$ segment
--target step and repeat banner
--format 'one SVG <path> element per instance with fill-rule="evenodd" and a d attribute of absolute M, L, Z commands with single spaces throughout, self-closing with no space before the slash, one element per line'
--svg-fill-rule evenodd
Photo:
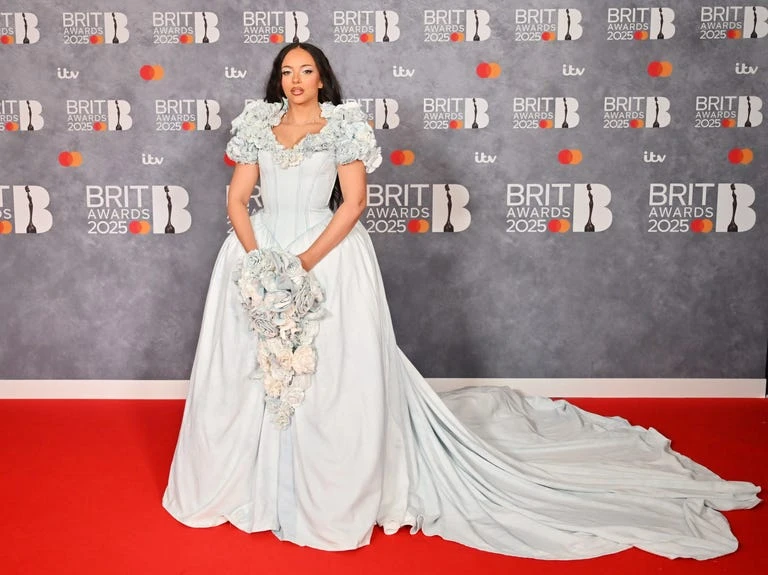
<path fill-rule="evenodd" d="M 230 123 L 247 101 L 262 97 L 273 58 L 286 43 L 308 40 L 325 50 L 342 85 L 344 98 L 358 101 L 368 113 L 384 155 L 384 164 L 368 178 L 368 206 L 361 220 L 376 245 L 400 346 L 426 376 L 460 378 L 764 378 L 768 325 L 768 133 L 765 123 L 768 63 L 768 6 L 742 3 L 503 0 L 378 2 L 116 0 L 0 1 L 0 379 L 186 379 L 191 368 L 209 276 L 218 248 L 228 232 L 225 195 L 232 168 L 224 153 Z M 251 205 L 261 206 L 257 186 Z"/>

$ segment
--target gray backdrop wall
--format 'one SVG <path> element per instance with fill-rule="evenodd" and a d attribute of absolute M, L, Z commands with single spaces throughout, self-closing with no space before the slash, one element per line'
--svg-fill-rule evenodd
<path fill-rule="evenodd" d="M 261 98 L 271 61 L 284 42 L 309 40 L 325 49 L 349 99 L 357 99 L 369 112 L 386 161 L 369 179 L 369 206 L 362 220 L 376 244 L 400 345 L 428 377 L 764 378 L 768 316 L 766 88 L 768 65 L 768 8 L 764 5 L 684 2 L 528 1 L 291 2 L 146 0 L 45 2 L 28 0 L 0 4 L 0 379 L 185 379 L 191 367 L 210 269 L 228 227 L 225 211 L 226 189 L 231 169 L 223 155 L 230 122 L 248 99 Z"/>

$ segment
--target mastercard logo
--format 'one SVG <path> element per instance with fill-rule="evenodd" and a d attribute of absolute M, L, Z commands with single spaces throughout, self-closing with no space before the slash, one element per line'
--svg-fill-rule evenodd
<path fill-rule="evenodd" d="M 691 221 L 691 231 L 695 233 L 708 233 L 712 231 L 713 227 L 713 222 L 707 218 L 701 219 L 695 219 Z"/>
<path fill-rule="evenodd" d="M 89 38 L 90 43 L 95 45 L 98 44 L 103 44 L 104 42 L 104 37 L 101 35 L 91 35 Z"/>
<path fill-rule="evenodd" d="M 194 36 L 191 34 L 183 34 L 179 36 L 179 42 L 182 44 L 190 44 L 194 42 Z"/>
<path fill-rule="evenodd" d="M 407 227 L 408 231 L 415 234 L 418 233 L 424 233 L 430 230 L 430 225 L 428 221 L 424 219 L 412 219 L 408 221 Z"/>
<path fill-rule="evenodd" d="M 648 39 L 649 35 L 648 31 L 642 30 L 636 30 L 633 36 L 635 40 L 643 41 Z"/>
<path fill-rule="evenodd" d="M 129 223 L 128 228 L 130 232 L 135 235 L 144 235 L 149 233 L 151 229 L 151 226 L 149 222 L 145 220 L 134 220 Z"/>
<path fill-rule="evenodd" d="M 583 158 L 582 152 L 578 149 L 562 149 L 558 154 L 558 159 L 559 163 L 566 165 L 576 165 L 580 164 Z"/>
<path fill-rule="evenodd" d="M 476 73 L 479 77 L 485 79 L 492 78 L 498 78 L 501 74 L 501 68 L 499 64 L 495 62 L 481 62 L 476 68 Z"/>
<path fill-rule="evenodd" d="M 462 129 L 464 125 L 463 121 L 461 120 L 451 120 L 449 123 L 449 128 L 452 129 Z"/>
<path fill-rule="evenodd" d="M 96 131 L 103 131 L 107 129 L 107 126 L 105 122 L 98 121 L 93 123 L 93 130 Z"/>
<path fill-rule="evenodd" d="M 141 78 L 146 81 L 161 80 L 164 76 L 164 68 L 159 65 L 150 65 L 148 64 L 141 67 L 139 73 Z"/>
<path fill-rule="evenodd" d="M 746 165 L 752 162 L 754 155 L 751 149 L 747 148 L 735 148 L 730 150 L 728 154 L 728 159 L 730 163 L 735 164 L 739 164 Z"/>
<path fill-rule="evenodd" d="M 726 34 L 728 39 L 740 39 L 742 35 L 741 30 L 737 29 L 729 29 Z"/>
<path fill-rule="evenodd" d="M 630 128 L 642 128 L 646 125 L 645 124 L 643 119 L 636 118 L 631 120 L 629 124 Z"/>
<path fill-rule="evenodd" d="M 360 42 L 365 43 L 370 43 L 374 41 L 374 35 L 370 33 L 362 33 L 359 38 Z"/>
<path fill-rule="evenodd" d="M 183 131 L 192 131 L 196 129 L 196 122 L 186 121 L 182 123 L 181 127 Z"/>
<path fill-rule="evenodd" d="M 61 166 L 66 167 L 78 167 L 82 164 L 83 160 L 82 153 L 75 151 L 62 151 L 58 156 L 58 161 Z"/>
<path fill-rule="evenodd" d="M 551 219 L 547 225 L 548 230 L 553 233 L 564 233 L 570 230 L 571 225 L 569 221 L 565 219 Z"/>
<path fill-rule="evenodd" d="M 736 119 L 732 118 L 723 118 L 721 121 L 721 127 L 726 128 L 732 128 L 736 126 Z"/>
<path fill-rule="evenodd" d="M 270 43 L 280 43 L 284 41 L 284 37 L 282 34 L 274 33 L 272 34 L 271 34 L 269 39 Z"/>
<path fill-rule="evenodd" d="M 672 74 L 673 68 L 672 64 L 667 61 L 653 61 L 648 65 L 647 70 L 648 74 L 652 77 L 668 77 Z"/>
<path fill-rule="evenodd" d="M 541 38 L 544 41 L 553 41 L 557 38 L 556 37 L 555 33 L 550 31 L 546 31 L 542 33 Z"/>
<path fill-rule="evenodd" d="M 227 166 L 234 167 L 237 163 L 233 160 L 225 153 L 223 157 L 224 162 Z"/>
<path fill-rule="evenodd" d="M 554 125 L 553 120 L 549 119 L 541 119 L 538 124 L 539 128 L 545 129 L 549 129 L 553 127 Z"/>
<path fill-rule="evenodd" d="M 402 166 L 408 166 L 412 165 L 415 159 L 415 155 L 413 151 L 406 149 L 402 150 L 394 150 L 390 155 L 390 160 L 393 165 Z"/>
<path fill-rule="evenodd" d="M 450 37 L 451 42 L 459 42 L 464 41 L 466 35 L 462 32 L 453 32 Z"/>
<path fill-rule="evenodd" d="M 19 124 L 11 121 L 12 122 L 6 122 L 4 126 L 4 127 L 6 131 L 18 131 L 19 128 Z"/>
<path fill-rule="evenodd" d="M 0 44 L 9 45 L 14 43 L 14 37 L 10 35 L 3 35 L 1 36 L 0 37 Z"/>
<path fill-rule="evenodd" d="M 3 235 L 11 233 L 13 229 L 13 224 L 9 221 L 0 221 L 0 235 Z"/>

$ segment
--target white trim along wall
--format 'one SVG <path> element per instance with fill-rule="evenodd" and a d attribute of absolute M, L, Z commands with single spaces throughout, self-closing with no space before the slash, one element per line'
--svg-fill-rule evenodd
<path fill-rule="evenodd" d="M 426 379 L 436 391 L 446 391 L 468 386 L 500 386 L 507 385 L 528 394 L 552 397 L 673 397 L 704 398 L 711 397 L 734 398 L 765 398 L 766 379 L 627 379 L 617 378 L 595 379 L 510 379 L 502 378 L 492 379 L 430 378 Z M 188 387 L 188 380 L 0 380 L 0 399 L 185 399 Z"/>

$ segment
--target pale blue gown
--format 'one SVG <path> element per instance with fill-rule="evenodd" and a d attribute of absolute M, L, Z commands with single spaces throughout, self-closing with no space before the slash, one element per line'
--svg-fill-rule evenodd
<path fill-rule="evenodd" d="M 720 510 L 754 507 L 759 488 L 747 482 L 725 481 L 707 469 L 670 449 L 669 441 L 654 430 L 586 412 L 566 402 L 526 396 L 507 388 L 473 388 L 437 395 L 397 346 L 373 245 L 360 223 L 312 270 L 326 291 L 326 315 L 316 339 L 318 361 L 312 384 L 287 429 L 281 431 L 265 412 L 264 389 L 254 377 L 257 341 L 249 328 L 232 279 L 233 268 L 245 252 L 233 233 L 225 240 L 212 273 L 181 429 L 162 505 L 179 521 L 191 527 L 210 527 L 228 522 L 247 532 L 270 530 L 282 539 L 324 550 L 350 550 L 367 544 L 377 523 L 389 534 L 405 526 L 491 552 L 547 559 L 578 559 L 613 553 L 633 546 L 667 557 L 709 558 L 733 552 L 738 544 Z M 327 207 L 338 165 L 361 159 L 370 172 L 382 161 L 371 130 L 358 106 L 322 104 L 326 127 L 289 150 L 279 145 L 271 130 L 284 112 L 280 104 L 250 103 L 234 122 L 227 154 L 238 163 L 259 163 L 263 209 L 250 219 L 260 248 L 281 247 L 298 255 L 316 239 L 333 216 Z"/>

